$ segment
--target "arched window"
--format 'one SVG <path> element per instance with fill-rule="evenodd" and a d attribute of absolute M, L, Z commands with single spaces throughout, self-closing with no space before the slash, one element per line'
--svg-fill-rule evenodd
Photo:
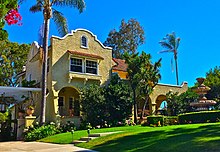
<path fill-rule="evenodd" d="M 82 36 L 81 39 L 81 46 L 87 48 L 88 47 L 88 43 L 87 38 L 86 36 Z"/>

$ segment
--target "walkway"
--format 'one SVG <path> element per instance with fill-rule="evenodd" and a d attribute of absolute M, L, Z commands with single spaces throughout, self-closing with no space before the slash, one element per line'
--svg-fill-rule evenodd
<path fill-rule="evenodd" d="M 73 144 L 64 144 L 62 145 L 58 144 L 54 144 L 38 142 L 29 142 L 16 141 L 12 142 L 0 142 L 0 151 L 3 152 L 96 152 L 94 151 L 82 148 L 77 147 L 72 145 Z"/>

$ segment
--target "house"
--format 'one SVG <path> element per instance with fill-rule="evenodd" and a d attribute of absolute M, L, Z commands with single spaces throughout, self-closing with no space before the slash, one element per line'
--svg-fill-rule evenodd
<path fill-rule="evenodd" d="M 49 47 L 48 55 L 47 87 L 46 116 L 46 121 L 56 121 L 61 115 L 61 121 L 73 120 L 76 124 L 80 124 L 80 106 L 79 102 L 80 98 L 80 89 L 87 85 L 94 84 L 104 85 L 107 84 L 111 77 L 112 73 L 117 73 L 122 79 L 127 80 L 127 66 L 124 60 L 112 58 L 112 49 L 109 47 L 105 47 L 97 38 L 93 33 L 85 29 L 76 29 L 63 37 L 53 36 L 51 38 L 51 44 Z M 38 87 L 41 87 L 42 59 L 42 49 L 37 42 L 33 42 L 29 53 L 26 68 L 25 79 L 29 81 L 35 80 Z M 187 83 L 184 82 L 181 86 L 161 84 L 158 84 L 154 89 L 154 91 L 151 95 L 148 104 L 147 113 L 151 114 L 156 112 L 160 105 L 166 98 L 166 92 L 172 91 L 181 93 L 186 91 L 188 88 Z M 35 115 L 40 116 L 41 94 L 38 93 L 33 96 L 33 100 L 36 107 L 35 110 Z M 141 101 L 138 106 L 141 112 L 144 102 L 145 101 Z"/>
<path fill-rule="evenodd" d="M 109 47 L 105 47 L 97 38 L 93 33 L 85 29 L 77 29 L 72 31 L 68 34 L 63 37 L 53 36 L 51 38 L 51 45 L 49 46 L 48 57 L 47 62 L 48 60 L 47 82 L 46 121 L 55 121 L 60 114 L 62 121 L 67 121 L 71 119 L 78 123 L 80 118 L 80 110 L 79 104 L 80 94 L 79 90 L 86 85 L 95 84 L 103 85 L 107 83 L 111 77 L 112 63 L 113 65 L 112 56 L 112 49 Z M 26 80 L 30 81 L 35 80 L 38 85 L 41 86 L 42 60 L 42 49 L 37 42 L 32 42 L 31 49 L 28 55 L 28 60 L 26 66 Z M 40 109 L 41 95 L 33 97 L 34 99 L 36 108 L 35 113 L 36 117 L 40 115 Z"/>

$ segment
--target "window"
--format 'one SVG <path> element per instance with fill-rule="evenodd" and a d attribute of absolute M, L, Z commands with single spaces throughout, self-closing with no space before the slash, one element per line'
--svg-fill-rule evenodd
<path fill-rule="evenodd" d="M 83 68 L 82 59 L 71 58 L 70 65 L 70 71 L 77 72 L 82 72 L 82 66 Z"/>
<path fill-rule="evenodd" d="M 86 36 L 82 36 L 81 39 L 81 46 L 87 48 L 88 46 L 87 40 Z"/>
<path fill-rule="evenodd" d="M 59 97 L 58 102 L 58 106 L 60 107 L 64 106 L 64 97 Z"/>
<path fill-rule="evenodd" d="M 97 62 L 94 61 L 90 61 L 86 60 L 86 73 L 97 74 Z"/>
<path fill-rule="evenodd" d="M 73 99 L 71 96 L 69 99 L 69 109 L 73 109 L 74 108 L 74 104 Z"/>

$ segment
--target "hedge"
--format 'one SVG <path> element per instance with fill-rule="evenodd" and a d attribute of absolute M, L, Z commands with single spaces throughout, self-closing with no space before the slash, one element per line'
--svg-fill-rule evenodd
<path fill-rule="evenodd" d="M 164 117 L 162 116 L 149 116 L 148 115 L 147 120 L 148 125 L 161 126 L 163 126 L 164 122 Z"/>
<path fill-rule="evenodd" d="M 212 122 L 216 122 L 220 121 L 220 111 L 204 111 L 200 112 L 194 112 L 183 114 L 178 115 L 179 122 L 180 124 L 195 123 L 201 123 Z"/>
<path fill-rule="evenodd" d="M 178 121 L 178 116 L 164 116 L 164 126 L 171 125 L 175 125 L 179 124 Z"/>

